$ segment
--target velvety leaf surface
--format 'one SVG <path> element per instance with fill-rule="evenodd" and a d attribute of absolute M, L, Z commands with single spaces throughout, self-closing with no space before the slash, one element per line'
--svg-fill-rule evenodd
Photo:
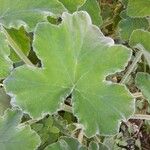
<path fill-rule="evenodd" d="M 39 138 L 36 133 L 31 130 L 29 126 L 23 127 L 19 127 L 19 124 L 21 120 L 22 114 L 22 112 L 18 110 L 12 111 L 13 110 L 8 110 L 4 116 L 2 117 L 4 118 L 0 118 L 0 149 L 3 150 L 33 150 L 36 148 L 40 141 Z"/>
<path fill-rule="evenodd" d="M 127 11 L 128 15 L 132 17 L 143 17 L 150 16 L 150 0 L 129 0 L 128 2 Z"/>
<path fill-rule="evenodd" d="M 10 53 L 10 51 L 7 43 L 5 37 L 1 31 L 0 33 L 0 79 L 4 79 L 8 74 L 12 68 L 12 63 L 8 57 Z"/>
<path fill-rule="evenodd" d="M 119 22 L 120 34 L 123 40 L 129 40 L 131 34 L 134 30 L 139 29 L 146 29 L 144 30 L 148 29 L 149 25 L 149 24 L 146 18 L 132 18 L 127 16 L 124 18 Z"/>
<path fill-rule="evenodd" d="M 17 27 L 21 25 L 25 25 L 27 26 L 32 30 L 38 22 L 46 20 L 46 18 L 48 15 L 52 15 L 52 13 L 56 14 L 60 14 L 65 11 L 65 9 L 61 3 L 56 0 L 39 0 L 41 1 L 33 0 L 0 0 L 0 23 L 6 26 L 7 27 Z"/>
<path fill-rule="evenodd" d="M 12 28 L 10 29 L 6 29 L 6 30 L 9 35 L 13 40 L 26 56 L 29 54 L 30 48 L 30 39 L 25 30 L 22 26 L 21 28 L 17 30 L 17 29 Z M 9 57 L 10 57 L 13 62 L 21 61 L 20 60 L 20 59 L 17 54 L 16 54 L 12 48 L 11 47 L 11 52 Z"/>
<path fill-rule="evenodd" d="M 45 148 L 45 150 L 86 150 L 86 148 L 81 145 L 78 141 L 77 139 L 66 137 L 61 138 L 57 143 L 55 143 L 50 145 Z"/>
<path fill-rule="evenodd" d="M 99 26 L 100 24 L 101 26 L 102 21 L 102 17 L 100 16 L 101 10 L 100 12 L 100 7 L 97 1 L 98 0 L 86 0 L 85 4 L 82 4 L 84 5 L 80 7 L 79 10 L 82 10 L 87 11 L 90 16 L 92 20 L 92 23 Z"/>
<path fill-rule="evenodd" d="M 41 116 L 41 113 L 52 112 L 56 111 L 59 105 L 66 97 L 72 93 L 73 111 L 85 128 L 85 133 L 90 136 L 100 132 L 104 134 L 111 134 L 116 133 L 119 120 L 128 117 L 134 109 L 131 110 L 133 101 L 131 96 L 123 85 L 112 84 L 105 81 L 105 78 L 108 74 L 124 68 L 124 66 L 127 62 L 130 56 L 130 51 L 123 46 L 115 45 L 112 39 L 105 37 L 95 25 L 92 25 L 89 15 L 85 12 L 77 12 L 72 15 L 65 13 L 63 15 L 63 20 L 62 24 L 58 26 L 47 23 L 43 23 L 39 24 L 35 32 L 34 42 L 33 47 L 42 62 L 42 69 L 26 66 L 20 67 L 14 70 L 9 78 L 6 79 L 4 83 L 8 93 L 12 93 L 15 98 L 15 103 L 21 107 L 24 111 L 28 112 L 32 117 L 36 118 Z"/>
<path fill-rule="evenodd" d="M 142 30 L 138 29 L 140 30 L 137 30 L 133 31 L 133 33 L 131 35 L 129 43 L 131 46 L 139 48 L 143 53 L 150 67 L 150 43 L 149 45 L 150 39 L 150 32 Z"/>
<path fill-rule="evenodd" d="M 59 0 L 62 4 L 63 2 L 63 4 L 67 9 L 68 10 L 70 11 L 68 12 L 75 12 L 78 8 L 82 6 L 86 0 Z"/>
<path fill-rule="evenodd" d="M 145 96 L 149 103 L 150 103 L 150 75 L 146 73 L 138 73 L 136 79 L 136 84 L 142 92 L 144 96 Z"/>
<path fill-rule="evenodd" d="M 4 113 L 4 112 L 6 109 L 11 107 L 10 104 L 10 97 L 5 93 L 4 89 L 0 87 L 0 115 L 1 117 Z"/>

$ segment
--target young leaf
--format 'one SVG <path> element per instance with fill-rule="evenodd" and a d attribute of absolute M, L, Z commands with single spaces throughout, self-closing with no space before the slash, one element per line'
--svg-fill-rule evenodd
<path fill-rule="evenodd" d="M 0 116 L 2 116 L 3 115 L 5 110 L 11 107 L 10 104 L 10 97 L 5 93 L 4 89 L 0 87 Z"/>
<path fill-rule="evenodd" d="M 68 9 L 66 10 L 70 10 L 68 11 L 72 13 L 74 12 L 85 3 L 86 0 L 72 0 L 74 1 L 70 0 L 59 0 L 62 4 L 63 2 L 63 5 Z"/>
<path fill-rule="evenodd" d="M 126 16 L 124 16 L 126 17 L 122 19 L 119 23 L 119 27 L 121 36 L 123 40 L 129 40 L 131 33 L 136 29 L 146 29 L 144 30 L 148 29 L 149 25 L 149 24 L 146 18 L 133 18 Z"/>
<path fill-rule="evenodd" d="M 129 43 L 131 46 L 139 48 L 143 53 L 150 67 L 150 43 L 149 45 L 150 37 L 150 32 L 142 30 L 139 29 L 139 30 L 132 31 L 134 32 L 132 33 L 130 38 Z"/>
<path fill-rule="evenodd" d="M 5 37 L 1 31 L 0 33 L 0 80 L 5 78 L 8 74 L 12 68 L 12 63 L 8 57 L 10 53 L 10 51 L 7 43 Z"/>
<path fill-rule="evenodd" d="M 0 24 L 2 24 L 6 27 L 17 27 L 23 25 L 25 25 L 29 28 L 27 29 L 33 30 L 33 29 L 38 22 L 46 20 L 46 18 L 48 15 L 52 15 L 52 13 L 56 14 L 60 14 L 65 11 L 66 11 L 62 4 L 56 0 L 39 0 L 41 1 L 33 0 L 12 0 L 14 1 L 8 0 L 0 0 Z"/>
<path fill-rule="evenodd" d="M 150 6 L 150 0 L 129 0 L 128 3 L 127 10 L 127 14 L 132 17 L 143 17 L 150 16 L 150 8 L 149 10 Z"/>
<path fill-rule="evenodd" d="M 132 98 L 123 85 L 109 84 L 104 80 L 108 73 L 112 73 L 119 69 L 122 69 L 127 62 L 130 56 L 130 51 L 123 46 L 115 45 L 112 39 L 105 37 L 95 25 L 92 25 L 89 15 L 85 12 L 77 12 L 72 15 L 65 13 L 63 15 L 63 20 L 62 24 L 58 26 L 47 23 L 42 23 L 38 25 L 35 34 L 33 47 L 42 62 L 43 69 L 26 66 L 20 67 L 14 70 L 10 76 L 6 79 L 4 83 L 8 93 L 10 92 L 14 95 L 16 102 L 24 111 L 29 112 L 32 117 L 37 117 L 41 116 L 41 113 L 52 112 L 56 111 L 59 104 L 72 92 L 73 106 L 73 112 L 78 117 L 80 122 L 84 125 L 86 134 L 90 136 L 100 132 L 104 134 L 114 134 L 117 130 L 118 120 L 122 119 L 122 117 L 129 117 L 129 116 L 133 110 L 131 110 Z"/>
<path fill-rule="evenodd" d="M 102 18 L 100 14 L 101 12 L 100 7 L 97 1 L 98 0 L 85 0 L 87 1 L 83 4 L 84 5 L 80 7 L 79 10 L 83 10 L 88 12 L 91 17 L 92 21 L 93 24 L 98 25 L 98 26 L 102 24 Z"/>
<path fill-rule="evenodd" d="M 45 150 L 86 150 L 86 148 L 80 144 L 77 140 L 78 139 L 66 137 L 62 137 L 58 142 L 50 145 L 45 148 Z"/>
<path fill-rule="evenodd" d="M 142 92 L 150 104 L 150 75 L 146 73 L 138 73 L 136 79 L 136 84 Z"/>
<path fill-rule="evenodd" d="M 19 110 L 11 111 L 13 110 L 8 110 L 2 119 L 1 117 L 0 120 L 0 149 L 3 150 L 17 150 L 15 149 L 22 150 L 34 150 L 38 145 L 40 141 L 39 137 L 35 132 L 31 130 L 29 126 L 24 127 L 20 127 L 18 126 L 22 116 L 22 112 Z"/>

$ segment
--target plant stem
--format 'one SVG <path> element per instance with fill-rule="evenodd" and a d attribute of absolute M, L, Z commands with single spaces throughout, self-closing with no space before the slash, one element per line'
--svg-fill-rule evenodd
<path fill-rule="evenodd" d="M 150 115 L 139 114 L 135 114 L 130 118 L 133 119 L 137 119 L 146 120 L 150 120 Z"/>
<path fill-rule="evenodd" d="M 143 53 L 142 51 L 138 51 L 138 52 L 135 58 L 132 63 L 129 67 L 127 71 L 123 77 L 120 83 L 126 83 L 127 80 L 129 76 L 135 67 L 138 61 L 140 60 Z"/>
<path fill-rule="evenodd" d="M 72 113 L 72 107 L 68 105 L 64 104 L 61 106 L 61 110 L 65 110 L 64 111 Z"/>
<path fill-rule="evenodd" d="M 134 98 L 144 97 L 142 96 L 144 95 L 140 92 L 137 92 L 132 94 Z"/>
<path fill-rule="evenodd" d="M 24 61 L 24 63 L 25 63 L 30 66 L 34 66 L 32 63 L 26 56 L 22 51 L 20 48 L 15 42 L 4 27 L 2 25 L 1 28 L 6 37 L 9 44 L 20 58 L 20 59 Z"/>
<path fill-rule="evenodd" d="M 84 135 L 83 129 L 81 129 L 78 136 L 78 141 L 82 144 L 83 139 Z"/>

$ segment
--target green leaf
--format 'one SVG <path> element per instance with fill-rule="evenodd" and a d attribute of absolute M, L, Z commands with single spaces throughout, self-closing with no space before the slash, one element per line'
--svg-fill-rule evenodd
<path fill-rule="evenodd" d="M 2 116 L 3 115 L 5 110 L 11 107 L 10 102 L 10 97 L 5 93 L 4 89 L 0 87 L 0 116 Z"/>
<path fill-rule="evenodd" d="M 31 130 L 29 126 L 24 126 L 26 127 L 21 126 L 20 128 L 19 123 L 21 121 L 22 113 L 20 110 L 14 110 L 16 111 L 8 110 L 2 119 L 1 117 L 0 120 L 0 149 L 3 150 L 34 150 L 38 145 L 40 141 L 39 137 L 35 132 Z"/>
<path fill-rule="evenodd" d="M 58 141 L 59 142 L 50 145 L 45 148 L 45 150 L 86 150 L 86 148 L 79 143 L 75 138 L 63 137 Z"/>
<path fill-rule="evenodd" d="M 70 10 L 68 11 L 72 13 L 73 12 L 74 12 L 85 3 L 86 0 L 59 0 L 62 4 L 63 2 L 63 5 L 68 9 L 66 10 Z"/>
<path fill-rule="evenodd" d="M 62 4 L 56 0 L 39 0 L 41 1 L 33 0 L 12 0 L 14 1 L 8 0 L 0 0 L 0 24 L 2 24 L 6 27 L 13 27 L 17 28 L 23 25 L 27 26 L 28 29 L 33 30 L 33 29 L 38 22 L 46 20 L 47 16 L 49 15 L 56 14 L 60 14 L 65 11 L 66 11 Z"/>
<path fill-rule="evenodd" d="M 91 17 L 93 24 L 98 25 L 98 26 L 102 24 L 102 18 L 100 14 L 101 12 L 100 7 L 97 1 L 98 0 L 86 0 L 85 4 L 82 4 L 84 5 L 80 7 L 79 10 L 83 10 L 88 12 Z"/>
<path fill-rule="evenodd" d="M 149 45 L 150 38 L 150 32 L 142 30 L 139 29 L 139 30 L 132 31 L 134 32 L 132 33 L 130 38 L 129 43 L 131 46 L 136 47 L 142 51 L 150 67 L 150 43 Z"/>
<path fill-rule="evenodd" d="M 75 12 L 76 10 L 80 10 L 87 11 L 91 17 L 93 24 L 97 25 L 101 25 L 102 21 L 102 17 L 100 15 L 101 11 L 98 3 L 97 0 L 76 0 L 72 1 L 68 0 L 58 0 L 63 3 L 65 7 L 70 11 L 68 12 Z"/>
<path fill-rule="evenodd" d="M 9 73 L 12 68 L 12 63 L 8 57 L 10 53 L 10 51 L 7 43 L 5 37 L 1 31 L 0 33 L 0 80 L 5 78 Z"/>
<path fill-rule="evenodd" d="M 150 8 L 149 10 L 150 6 L 150 0 L 129 0 L 128 3 L 127 10 L 127 14 L 132 17 L 143 17 L 150 16 Z"/>
<path fill-rule="evenodd" d="M 126 16 L 126 17 L 122 19 L 119 23 L 120 34 L 122 38 L 122 39 L 127 40 L 129 40 L 131 33 L 136 29 L 146 29 L 144 30 L 148 29 L 149 25 L 149 24 L 146 18 L 133 18 Z"/>
<path fill-rule="evenodd" d="M 146 73 L 138 73 L 136 79 L 136 84 L 140 90 L 141 90 L 143 94 L 150 104 L 150 75 Z"/>
<path fill-rule="evenodd" d="M 99 143 L 91 142 L 89 146 L 89 149 L 87 150 L 109 150 L 109 148 L 105 145 L 101 143 Z"/>
<path fill-rule="evenodd" d="M 17 30 L 17 29 L 12 28 L 10 29 L 6 29 L 8 34 L 9 34 L 9 35 L 13 40 L 26 56 L 29 54 L 30 48 L 30 39 L 25 30 L 22 26 L 21 28 Z M 10 58 L 13 62 L 17 62 L 21 60 L 20 59 L 16 53 L 14 52 L 12 48 L 11 47 L 11 52 L 9 58 L 10 56 Z"/>
<path fill-rule="evenodd" d="M 119 85 L 106 82 L 105 78 L 109 74 L 124 68 L 124 66 L 127 62 L 131 54 L 129 50 L 123 46 L 114 44 L 113 40 L 104 36 L 98 28 L 94 25 L 92 25 L 89 15 L 85 12 L 77 12 L 72 15 L 65 13 L 63 15 L 63 21 L 61 25 L 57 26 L 46 23 L 42 23 L 38 25 L 35 34 L 33 46 L 38 56 L 42 62 L 42 69 L 26 66 L 16 68 L 8 78 L 4 82 L 6 88 L 8 92 L 13 94 L 17 105 L 19 105 L 24 111 L 28 112 L 33 118 L 41 117 L 43 113 L 52 112 L 56 111 L 59 105 L 66 97 L 72 93 L 73 111 L 85 128 L 85 133 L 90 136 L 100 132 L 104 134 L 111 134 L 116 133 L 117 129 L 118 121 L 123 118 L 129 117 L 132 111 L 132 98 L 123 85 Z"/>

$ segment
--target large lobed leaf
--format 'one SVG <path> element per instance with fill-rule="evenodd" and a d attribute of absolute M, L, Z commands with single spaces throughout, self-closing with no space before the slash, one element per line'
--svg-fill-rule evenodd
<path fill-rule="evenodd" d="M 18 126 L 21 120 L 22 114 L 23 113 L 19 110 L 11 111 L 13 110 L 8 110 L 2 119 L 1 117 L 0 120 L 0 149 L 3 150 L 34 150 L 38 145 L 40 141 L 39 137 L 35 132 L 31 130 L 29 126 L 24 127 L 20 127 Z"/>
<path fill-rule="evenodd" d="M 104 134 L 112 134 L 116 132 L 119 120 L 128 117 L 133 110 L 131 110 L 132 98 L 123 85 L 112 84 L 105 81 L 107 74 L 123 68 L 130 56 L 130 51 L 123 46 L 115 45 L 112 39 L 105 37 L 97 27 L 92 24 L 89 15 L 85 12 L 77 12 L 72 15 L 65 13 L 63 15 L 63 22 L 58 26 L 47 23 L 40 23 L 36 28 L 33 46 L 38 56 L 42 62 L 42 69 L 26 66 L 20 67 L 14 70 L 10 76 L 4 82 L 7 92 L 12 94 L 15 99 L 15 104 L 19 105 L 24 111 L 29 112 L 31 116 L 35 118 L 40 117 L 42 113 L 52 112 L 56 111 L 59 105 L 66 97 L 72 93 L 73 111 L 85 128 L 85 133 L 90 136 L 100 132 Z"/>
<path fill-rule="evenodd" d="M 150 16 L 150 8 L 149 10 L 150 6 L 150 0 L 129 0 L 128 2 L 127 11 L 128 15 L 132 17 L 143 17 Z"/>
<path fill-rule="evenodd" d="M 33 29 L 38 22 L 46 20 L 46 17 L 49 15 L 56 14 L 60 14 L 65 11 L 66 11 L 62 4 L 56 0 L 38 0 L 40 1 L 34 0 L 0 0 L 0 24 L 2 24 L 7 27 L 17 27 L 21 25 L 27 25 L 30 30 L 34 30 Z"/>

